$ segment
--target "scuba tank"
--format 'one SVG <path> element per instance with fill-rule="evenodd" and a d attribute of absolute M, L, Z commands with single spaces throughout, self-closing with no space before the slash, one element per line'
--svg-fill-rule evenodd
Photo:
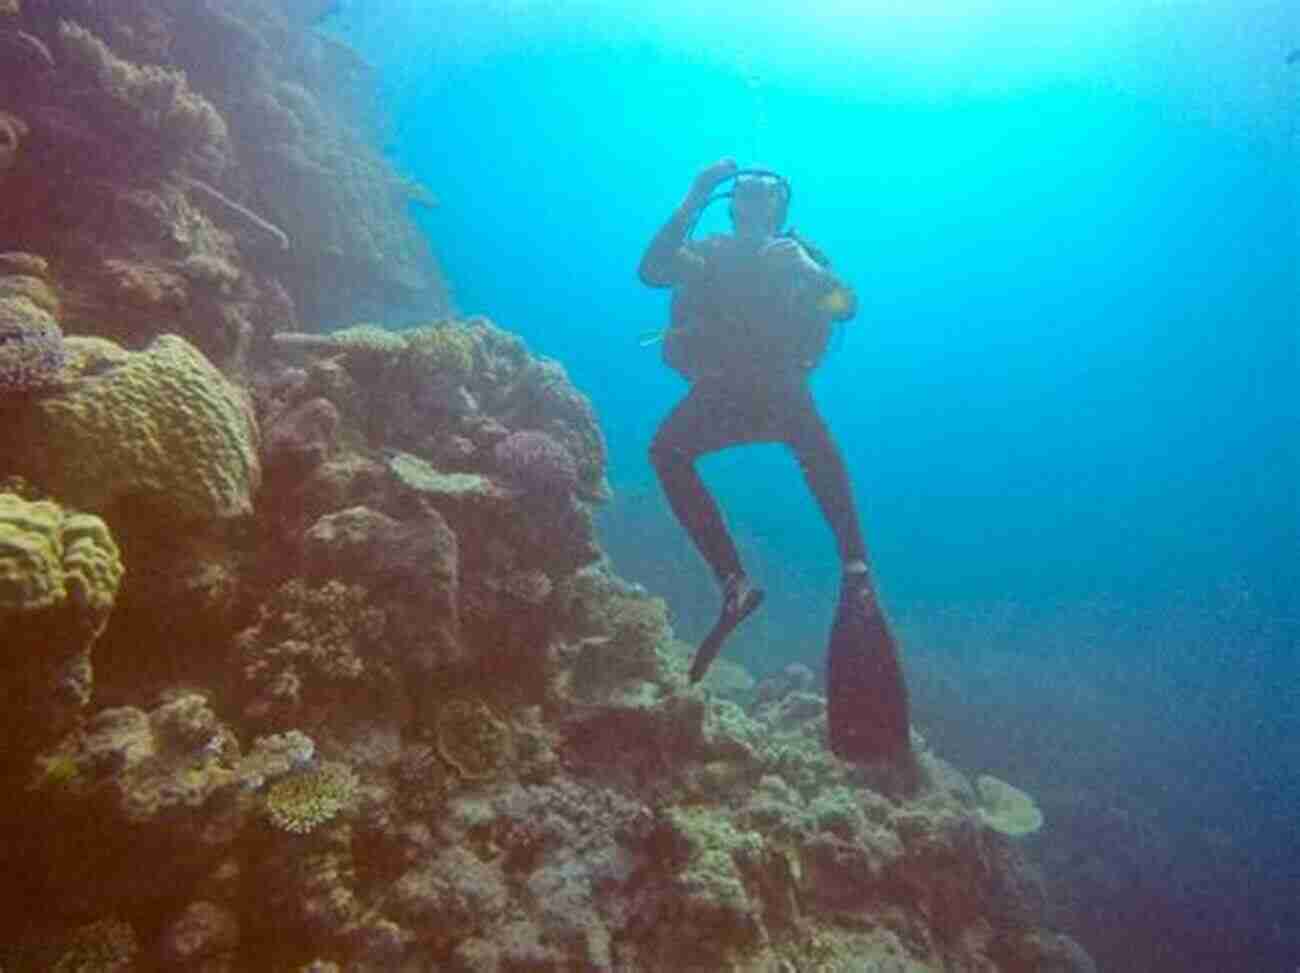
<path fill-rule="evenodd" d="M 693 293 L 689 287 L 678 287 L 673 294 L 670 326 L 666 329 L 641 335 L 640 344 L 644 347 L 663 341 L 662 356 L 665 363 L 689 380 L 714 371 L 725 371 L 738 346 L 752 350 L 758 367 L 780 367 L 796 362 L 803 368 L 813 368 L 824 354 L 830 339 L 830 317 L 846 309 L 850 299 L 837 289 L 784 321 L 793 325 L 800 318 L 798 333 L 766 333 L 760 324 L 756 331 L 745 330 L 713 334 L 714 328 L 693 326 L 693 322 L 702 318 L 717 324 L 715 319 L 732 317 L 714 307 L 711 315 L 707 306 L 716 303 L 707 296 Z M 704 212 L 713 204 L 735 196 L 735 179 L 754 178 L 777 183 L 781 196 L 777 227 L 784 223 L 793 192 L 787 179 L 770 169 L 740 169 L 730 177 L 731 187 L 714 193 L 698 208 L 684 238 L 690 241 Z M 820 267 L 829 269 L 832 261 L 820 247 L 792 227 L 778 230 L 774 238 L 793 240 Z"/>

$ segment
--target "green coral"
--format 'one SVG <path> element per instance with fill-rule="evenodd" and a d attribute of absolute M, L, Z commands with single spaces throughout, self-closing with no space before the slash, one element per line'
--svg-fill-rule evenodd
<path fill-rule="evenodd" d="M 28 790 L 58 793 L 75 791 L 82 778 L 82 769 L 75 753 L 65 747 L 50 754 L 38 757 L 35 762 L 35 772 L 28 786 Z"/>
<path fill-rule="evenodd" d="M 468 330 L 448 322 L 439 323 L 411 330 L 404 333 L 407 344 L 405 362 L 414 375 L 430 377 L 449 385 L 460 385 L 468 380 L 474 368 L 476 344 L 473 334 Z"/>
<path fill-rule="evenodd" d="M 989 828 L 1013 838 L 1032 834 L 1040 830 L 1044 822 L 1043 815 L 1031 796 L 1008 783 L 989 775 L 980 775 L 976 781 L 976 791 L 979 797 L 978 816 Z"/>
<path fill-rule="evenodd" d="M 93 515 L 69 513 L 51 501 L 28 502 L 15 494 L 0 492 L 0 617 L 50 608 L 66 601 L 92 634 L 99 634 L 111 611 L 123 573 L 119 551 L 105 523 Z"/>
<path fill-rule="evenodd" d="M 281 830 L 296 834 L 307 834 L 331 820 L 341 812 L 355 797 L 358 786 L 358 777 L 346 764 L 327 761 L 314 768 L 295 772 L 281 779 L 271 787 L 266 796 L 266 812 L 271 823 Z"/>
<path fill-rule="evenodd" d="M 481 780 L 490 778 L 505 766 L 513 756 L 513 735 L 509 724 L 496 716 L 485 702 L 475 699 L 453 699 L 442 705 L 437 714 L 436 735 L 438 752 L 446 762 L 467 780 Z"/>
<path fill-rule="evenodd" d="M 78 928 L 72 935 L 52 969 L 55 973 L 110 973 L 129 970 L 139 949 L 135 933 L 130 924 L 114 919 L 104 919 Z"/>
<path fill-rule="evenodd" d="M 700 943 L 709 939 L 713 948 L 723 951 L 754 946 L 763 938 L 759 903 L 753 881 L 767 857 L 764 841 L 757 832 L 739 829 L 715 808 L 669 808 L 665 820 L 684 853 L 684 865 L 673 878 L 680 905 L 680 925 L 686 939 Z"/>
<path fill-rule="evenodd" d="M 85 89 L 87 97 L 93 97 L 102 113 L 128 118 L 157 141 L 160 147 L 177 155 L 192 152 L 211 157 L 223 157 L 229 149 L 228 129 L 224 119 L 212 103 L 191 88 L 184 71 L 152 65 L 137 65 L 116 55 L 106 42 L 84 27 L 72 21 L 60 21 L 59 38 L 69 69 L 94 87 Z"/>
<path fill-rule="evenodd" d="M 245 398 L 193 345 L 177 335 L 163 335 L 142 352 L 126 353 L 109 342 L 67 338 L 71 362 L 67 389 L 39 400 L 17 414 L 11 428 L 12 468 L 71 505 L 98 512 L 125 498 L 146 502 L 156 511 L 182 521 L 210 521 L 249 514 L 260 474 L 253 423 Z"/>

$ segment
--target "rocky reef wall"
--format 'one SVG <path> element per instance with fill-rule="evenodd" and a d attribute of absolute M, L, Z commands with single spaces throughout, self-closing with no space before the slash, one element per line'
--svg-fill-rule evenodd
<path fill-rule="evenodd" d="M 236 365 L 252 343 L 278 331 L 345 323 L 371 313 L 400 310 L 446 311 L 447 295 L 438 265 L 407 215 L 408 203 L 433 203 L 430 193 L 394 171 L 373 146 L 382 119 L 369 70 L 347 47 L 306 27 L 330 5 L 246 0 L 95 3 L 90 0 L 9 0 L 0 14 L 0 250 L 40 254 L 61 291 L 64 328 L 140 346 L 164 331 L 182 334 L 225 370 Z"/>

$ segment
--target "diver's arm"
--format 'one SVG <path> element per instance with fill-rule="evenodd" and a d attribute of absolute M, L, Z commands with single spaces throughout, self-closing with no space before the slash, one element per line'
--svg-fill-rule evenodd
<path fill-rule="evenodd" d="M 702 200 L 695 200 L 693 190 L 675 211 L 667 223 L 657 232 L 642 257 L 638 269 L 638 275 L 643 284 L 653 287 L 663 287 L 675 285 L 690 276 L 692 270 L 703 265 L 703 259 L 690 251 L 685 245 L 686 237 L 693 223 Z"/>
<path fill-rule="evenodd" d="M 686 239 L 702 207 L 718 184 L 735 173 L 737 165 L 733 159 L 725 158 L 701 171 L 696 177 L 689 192 L 668 221 L 655 235 L 642 257 L 638 270 L 639 277 L 647 286 L 658 287 L 674 286 L 705 267 L 705 261 L 686 246 Z"/>

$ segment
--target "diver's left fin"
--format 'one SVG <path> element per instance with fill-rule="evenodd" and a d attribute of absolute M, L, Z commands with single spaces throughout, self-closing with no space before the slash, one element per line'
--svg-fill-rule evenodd
<path fill-rule="evenodd" d="M 897 644 L 873 596 L 859 584 L 850 582 L 843 587 L 832 628 L 827 659 L 827 688 L 830 747 L 838 757 L 858 764 L 902 760 L 910 755 L 909 699 L 900 664 Z"/>

